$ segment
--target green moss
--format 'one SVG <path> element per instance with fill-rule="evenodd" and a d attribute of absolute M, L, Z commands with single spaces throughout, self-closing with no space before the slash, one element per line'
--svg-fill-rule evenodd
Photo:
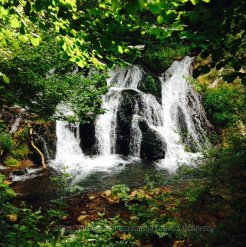
<path fill-rule="evenodd" d="M 4 161 L 4 164 L 7 166 L 18 166 L 20 163 L 18 160 L 12 157 L 10 157 L 8 158 Z"/>
<path fill-rule="evenodd" d="M 23 144 L 19 146 L 15 149 L 11 151 L 11 155 L 12 154 L 14 158 L 19 159 L 24 159 L 26 156 L 27 158 L 27 156 L 29 152 L 29 148 L 27 144 Z"/>
<path fill-rule="evenodd" d="M 25 126 L 22 131 L 19 138 L 20 138 L 21 141 L 23 141 L 27 140 L 29 129 L 29 127 L 27 126 Z"/>
<path fill-rule="evenodd" d="M 13 140 L 10 134 L 6 133 L 0 133 L 0 149 L 4 150 L 6 152 L 10 152 L 10 151 L 12 148 L 14 144 Z"/>

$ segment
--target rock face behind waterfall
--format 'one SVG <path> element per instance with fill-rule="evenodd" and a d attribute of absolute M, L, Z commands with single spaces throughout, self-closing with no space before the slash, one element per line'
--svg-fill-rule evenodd
<path fill-rule="evenodd" d="M 80 145 L 83 151 L 86 155 L 94 155 L 96 154 L 95 143 L 95 125 L 92 123 L 87 123 L 79 126 L 80 134 L 80 141 L 81 139 Z"/>
<path fill-rule="evenodd" d="M 163 159 L 165 158 L 166 146 L 165 140 L 154 130 L 149 127 L 145 120 L 140 120 L 139 123 L 140 130 L 142 131 L 142 138 L 140 156 L 143 159 L 154 160 Z"/>
<path fill-rule="evenodd" d="M 156 130 L 150 128 L 146 120 L 144 120 L 144 102 L 142 101 L 141 92 L 131 89 L 126 89 L 122 91 L 120 104 L 119 104 L 117 113 L 116 148 L 116 153 L 126 156 L 132 154 L 131 145 L 131 141 L 133 137 L 131 134 L 133 128 L 132 123 L 134 114 L 139 114 L 141 119 L 138 122 L 142 137 L 140 141 L 140 158 L 144 159 L 153 160 L 162 159 L 165 157 L 165 153 L 166 145 L 164 140 Z"/>
<path fill-rule="evenodd" d="M 130 149 L 129 151 L 130 146 L 131 130 L 132 120 L 134 112 L 135 105 L 138 104 L 137 100 L 139 99 L 139 95 L 136 91 L 129 89 L 122 91 L 121 97 L 122 95 L 121 101 L 118 107 L 117 117 L 116 142 L 116 153 L 118 154 L 125 155 L 125 156 L 130 154 Z"/>
<path fill-rule="evenodd" d="M 55 123 L 54 121 L 50 121 L 45 124 L 41 124 L 37 123 L 33 126 L 34 134 L 34 141 L 36 145 L 42 152 L 45 156 L 46 160 L 50 160 L 55 158 L 56 152 L 56 130 Z"/>

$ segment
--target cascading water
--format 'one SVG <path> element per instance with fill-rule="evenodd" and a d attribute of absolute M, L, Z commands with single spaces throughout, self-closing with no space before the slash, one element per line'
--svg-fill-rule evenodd
<path fill-rule="evenodd" d="M 166 159 L 160 162 L 166 167 L 176 167 L 178 163 L 186 162 L 193 157 L 198 157 L 199 153 L 186 152 L 187 146 L 186 148 L 187 143 L 182 143 L 182 135 L 186 135 L 192 142 L 193 146 L 195 146 L 195 151 L 201 151 L 203 146 L 208 144 L 206 137 L 206 131 L 202 128 L 210 125 L 200 102 L 198 94 L 194 92 L 194 91 L 187 81 L 191 74 L 191 65 L 194 58 L 186 57 L 180 62 L 175 61 L 160 79 L 162 83 L 162 105 L 163 109 L 164 123 L 162 129 L 167 145 Z"/>
<path fill-rule="evenodd" d="M 192 158 L 198 156 L 204 145 L 208 145 L 204 128 L 209 126 L 205 113 L 200 103 L 199 96 L 194 91 L 187 81 L 187 79 L 191 74 L 191 66 L 193 59 L 189 57 L 185 57 L 181 62 L 174 62 L 168 70 L 160 78 L 162 89 L 162 94 L 161 105 L 158 101 L 155 96 L 143 92 L 139 89 L 140 85 L 146 74 L 140 67 L 135 65 L 124 69 L 120 68 L 110 72 L 110 77 L 107 82 L 110 89 L 107 94 L 103 96 L 103 102 L 102 106 L 106 112 L 98 117 L 95 123 L 95 132 L 96 146 L 98 155 L 92 157 L 84 155 L 80 147 L 79 130 L 79 125 L 74 126 L 76 134 L 69 128 L 67 122 L 57 121 L 57 152 L 55 161 L 51 162 L 54 168 L 59 169 L 63 166 L 68 166 L 68 172 L 76 175 L 76 182 L 92 171 L 110 171 L 120 164 L 125 164 L 133 158 L 146 158 L 153 159 L 159 166 L 168 168 L 172 170 L 181 162 L 186 162 L 190 163 Z M 153 152 L 151 141 L 156 143 Z M 151 155 L 145 154 L 152 151 Z"/>
<path fill-rule="evenodd" d="M 68 166 L 72 163 L 74 166 L 79 164 L 83 162 L 84 156 L 82 151 L 80 147 L 80 142 L 78 138 L 76 138 L 73 132 L 70 128 L 68 123 L 63 121 L 57 121 L 56 125 L 57 139 L 57 148 L 56 159 L 56 163 L 61 165 L 62 170 L 63 169 L 63 165 Z"/>

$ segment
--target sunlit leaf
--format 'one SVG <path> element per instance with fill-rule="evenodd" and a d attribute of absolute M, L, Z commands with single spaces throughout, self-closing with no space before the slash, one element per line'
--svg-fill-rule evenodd
<path fill-rule="evenodd" d="M 122 47 L 118 45 L 118 47 L 117 48 L 119 53 L 122 54 L 124 53 L 122 52 L 124 52 Z"/>
<path fill-rule="evenodd" d="M 11 27 L 14 28 L 19 28 L 20 26 L 20 24 L 17 18 L 15 17 L 13 17 L 10 22 Z"/>
<path fill-rule="evenodd" d="M 9 77 L 4 74 L 0 72 L 0 76 L 2 76 L 4 82 L 6 83 L 10 83 L 10 81 Z"/>
<path fill-rule="evenodd" d="M 162 24 L 163 22 L 163 16 L 159 15 L 157 18 L 157 22 L 158 24 Z"/>
<path fill-rule="evenodd" d="M 31 40 L 32 45 L 36 47 L 37 46 L 39 46 L 40 42 L 40 38 L 38 37 L 32 37 Z"/>

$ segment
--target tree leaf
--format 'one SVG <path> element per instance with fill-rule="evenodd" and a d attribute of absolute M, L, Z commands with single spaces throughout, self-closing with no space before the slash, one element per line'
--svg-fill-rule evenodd
<path fill-rule="evenodd" d="M 9 82 L 10 84 L 10 80 L 9 77 L 8 77 L 4 74 L 2 74 L 3 80 L 4 82 L 8 84 Z"/>
<path fill-rule="evenodd" d="M 117 48 L 119 53 L 122 54 L 124 53 L 122 52 L 124 52 L 122 47 L 118 45 L 118 47 Z"/>
<path fill-rule="evenodd" d="M 10 20 L 10 24 L 12 28 L 19 28 L 20 26 L 20 24 L 17 18 L 15 17 L 14 17 Z"/>
<path fill-rule="evenodd" d="M 163 22 L 163 16 L 159 15 L 157 18 L 157 22 L 158 24 L 162 24 Z"/>
<path fill-rule="evenodd" d="M 39 46 L 40 42 L 40 38 L 38 37 L 32 37 L 31 40 L 32 45 L 36 47 Z"/>
<path fill-rule="evenodd" d="M 194 6 L 195 5 L 198 3 L 198 0 L 191 0 L 191 2 Z"/>
<path fill-rule="evenodd" d="M 154 5 L 150 6 L 150 12 L 153 14 L 159 14 L 161 11 L 161 6 L 156 4 L 157 5 Z"/>
<path fill-rule="evenodd" d="M 138 0 L 138 2 L 140 9 L 143 9 L 145 5 L 145 4 L 144 0 Z"/>

